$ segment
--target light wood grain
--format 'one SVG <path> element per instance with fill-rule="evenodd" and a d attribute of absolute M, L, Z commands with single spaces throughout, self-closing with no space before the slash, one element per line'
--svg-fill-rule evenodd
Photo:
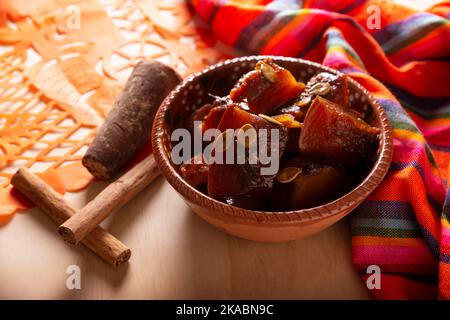
<path fill-rule="evenodd" d="M 86 249 L 68 247 L 60 238 L 54 225 L 37 209 L 18 215 L 7 225 L 0 230 L 0 298 L 89 299 L 114 299 L 123 298 L 152 299 L 175 298 L 181 299 L 196 298 L 287 298 L 291 299 L 312 298 L 368 298 L 369 294 L 351 265 L 349 223 L 345 220 L 322 232 L 306 239 L 284 244 L 268 244 L 252 242 L 229 236 L 207 224 L 192 212 L 164 179 L 159 178 L 132 201 L 106 220 L 102 225 L 129 246 L 134 253 L 128 264 L 115 269 L 104 263 Z M 65 269 L 72 264 L 80 266 L 82 273 L 82 290 L 67 290 Z M 106 185 L 97 183 L 81 194 L 71 194 L 66 197 L 75 204 L 85 203 Z"/>

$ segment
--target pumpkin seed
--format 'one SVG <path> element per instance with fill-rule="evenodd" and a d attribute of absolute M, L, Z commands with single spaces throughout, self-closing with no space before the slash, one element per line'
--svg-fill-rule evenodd
<path fill-rule="evenodd" d="M 294 120 L 294 116 L 290 114 L 286 113 L 282 114 L 280 114 L 272 116 L 272 120 L 273 119 L 282 123 L 290 122 Z"/>
<path fill-rule="evenodd" d="M 287 126 L 287 127 L 291 129 L 296 128 L 303 128 L 303 124 L 295 120 L 293 120 L 285 125 Z"/>
<path fill-rule="evenodd" d="M 312 99 L 311 95 L 304 95 L 300 100 L 295 103 L 296 106 L 300 107 L 304 107 L 310 104 L 312 100 Z"/>
<path fill-rule="evenodd" d="M 278 121 L 288 128 L 298 128 L 302 127 L 302 124 L 296 120 L 295 121 L 295 117 L 291 114 L 285 113 L 286 114 L 281 114 L 273 116 L 271 117 L 275 120 Z"/>
<path fill-rule="evenodd" d="M 302 169 L 301 168 L 293 167 L 285 167 L 287 168 L 283 168 L 278 174 L 277 177 L 277 181 L 280 183 L 289 183 L 293 181 L 302 171 Z"/>
<path fill-rule="evenodd" d="M 276 82 L 276 72 L 273 67 L 270 66 L 270 65 L 263 61 L 259 61 L 261 62 L 258 62 L 256 67 L 261 71 L 264 77 L 268 80 L 273 83 Z"/>
<path fill-rule="evenodd" d="M 248 124 L 244 124 L 240 129 L 244 131 L 245 132 L 248 130 L 253 130 L 251 129 L 255 130 L 255 129 L 252 124 L 246 123 Z"/>
<path fill-rule="evenodd" d="M 312 86 L 308 91 L 310 94 L 322 96 L 327 94 L 330 92 L 331 88 L 330 84 L 325 82 L 319 82 Z"/>
<path fill-rule="evenodd" d="M 226 130 L 220 133 L 214 141 L 213 148 L 213 150 L 218 151 L 221 149 L 222 152 L 224 152 L 230 148 L 233 144 L 234 140 L 234 133 L 233 129 L 226 129 Z"/>
<path fill-rule="evenodd" d="M 276 125 L 283 126 L 283 124 L 275 119 L 271 117 L 264 114 L 259 114 L 260 117 Z"/>
<path fill-rule="evenodd" d="M 237 141 L 243 145 L 248 149 L 249 147 L 257 141 L 257 133 L 255 128 L 250 124 L 244 124 L 239 130 L 237 134 Z"/>

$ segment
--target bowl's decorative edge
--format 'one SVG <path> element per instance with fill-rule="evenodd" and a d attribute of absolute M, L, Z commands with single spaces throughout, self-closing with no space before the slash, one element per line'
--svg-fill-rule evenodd
<path fill-rule="evenodd" d="M 189 76 L 168 95 L 159 108 L 155 117 L 152 130 L 152 147 L 155 158 L 163 174 L 171 185 L 189 202 L 202 206 L 210 208 L 214 211 L 213 215 L 223 220 L 232 219 L 238 219 L 243 223 L 283 223 L 296 223 L 315 220 L 336 214 L 345 209 L 349 212 L 356 208 L 381 183 L 389 168 L 393 154 L 393 146 L 392 127 L 384 110 L 372 95 L 361 85 L 356 81 L 349 77 L 351 83 L 367 96 L 379 117 L 382 130 L 381 141 L 381 151 L 372 169 L 363 181 L 351 191 L 340 198 L 320 206 L 312 208 L 293 211 L 278 212 L 266 211 L 255 211 L 232 206 L 221 202 L 210 197 L 197 190 L 184 181 L 177 171 L 171 164 L 163 143 L 165 131 L 165 113 L 172 101 L 182 88 L 188 85 L 196 78 L 215 69 L 221 69 L 230 64 L 239 63 L 267 58 L 272 58 L 279 61 L 298 62 L 332 73 L 342 75 L 339 71 L 330 68 L 317 63 L 297 58 L 274 56 L 247 56 L 227 60 L 208 67 L 201 72 Z"/>

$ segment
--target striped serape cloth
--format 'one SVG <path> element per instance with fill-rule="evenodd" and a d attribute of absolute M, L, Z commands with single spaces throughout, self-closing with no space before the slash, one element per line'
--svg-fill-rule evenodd
<path fill-rule="evenodd" d="M 380 186 L 352 215 L 352 243 L 353 263 L 364 281 L 370 276 L 367 272 L 369 266 L 378 266 L 381 271 L 381 288 L 370 290 L 375 299 L 450 299 L 450 192 L 448 187 L 450 146 L 450 2 L 444 2 L 421 12 L 384 0 L 243 0 L 190 0 L 193 8 L 201 19 L 207 23 L 215 39 L 248 54 L 266 54 L 299 57 L 321 63 L 346 73 L 367 88 L 386 111 L 394 128 L 394 157 L 389 172 Z"/>

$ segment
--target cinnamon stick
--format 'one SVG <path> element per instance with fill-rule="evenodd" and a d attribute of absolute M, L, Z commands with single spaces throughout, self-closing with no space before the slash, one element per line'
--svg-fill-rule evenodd
<path fill-rule="evenodd" d="M 83 208 L 61 225 L 59 231 L 65 241 L 75 244 L 87 237 L 90 232 L 113 211 L 121 207 L 131 199 L 157 177 L 160 173 L 153 155 L 149 155 L 118 179 L 107 187 Z"/>
<path fill-rule="evenodd" d="M 28 168 L 23 167 L 18 170 L 12 178 L 11 183 L 15 187 L 53 220 L 58 225 L 62 224 L 68 219 L 76 214 L 77 210 L 67 203 L 60 194 L 53 189 L 44 181 L 33 173 Z M 99 226 L 98 226 L 81 242 L 87 247 L 100 257 L 113 266 L 118 266 L 128 261 L 131 255 L 131 250 L 128 248 L 119 240 Z"/>

